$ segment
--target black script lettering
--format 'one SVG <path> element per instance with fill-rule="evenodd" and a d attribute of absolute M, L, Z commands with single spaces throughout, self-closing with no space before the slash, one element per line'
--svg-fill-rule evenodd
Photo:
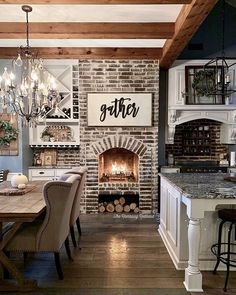
<path fill-rule="evenodd" d="M 121 97 L 120 99 L 115 98 L 115 100 L 113 101 L 111 101 L 111 105 L 109 106 L 108 106 L 105 104 L 101 105 L 100 112 L 101 110 L 100 121 L 103 122 L 106 118 L 107 114 L 116 118 L 117 118 L 121 115 L 122 118 L 124 119 L 128 116 L 132 115 L 132 117 L 136 117 L 139 111 L 140 107 L 136 107 L 136 103 L 130 103 L 126 105 L 125 102 L 126 101 L 131 101 L 131 98 L 125 98 Z"/>

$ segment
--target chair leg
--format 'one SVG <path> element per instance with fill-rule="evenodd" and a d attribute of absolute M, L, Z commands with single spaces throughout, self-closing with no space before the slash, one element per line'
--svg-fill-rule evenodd
<path fill-rule="evenodd" d="M 80 221 L 79 216 L 76 221 L 76 223 L 79 235 L 81 236 L 82 234 L 80 223 Z"/>
<path fill-rule="evenodd" d="M 23 252 L 23 257 L 24 265 L 25 267 L 26 263 L 28 256 L 28 252 Z"/>
<path fill-rule="evenodd" d="M 60 256 L 59 252 L 54 252 L 54 257 L 57 271 L 59 279 L 62 280 L 64 279 L 63 271 L 62 270 L 60 260 Z"/>
<path fill-rule="evenodd" d="M 3 278 L 5 279 L 9 279 L 10 278 L 10 274 L 8 270 L 4 267 L 3 268 Z M 10 253 L 11 252 L 7 251 L 4 250 L 5 255 L 9 258 L 10 258 Z"/>
<path fill-rule="evenodd" d="M 75 237 L 74 226 L 72 226 L 74 225 L 70 226 L 70 232 L 73 244 L 74 247 L 78 246 L 77 245 Z"/>
<path fill-rule="evenodd" d="M 225 283 L 223 291 L 224 290 L 225 293 L 227 290 L 227 285 L 229 276 L 230 264 L 230 254 L 231 238 L 231 234 L 233 223 L 231 223 L 229 229 L 228 234 L 228 238 L 227 253 L 227 269 Z"/>
<path fill-rule="evenodd" d="M 67 254 L 69 260 L 73 261 L 71 254 L 70 248 L 69 245 L 69 238 L 67 237 L 65 241 L 65 246 Z"/>
<path fill-rule="evenodd" d="M 221 221 L 220 226 L 219 224 L 218 237 L 218 242 L 217 257 L 217 261 L 215 267 L 213 271 L 213 275 L 214 273 L 215 275 L 220 262 L 221 247 L 221 243 L 222 229 L 223 225 L 225 222 L 226 221 Z"/>

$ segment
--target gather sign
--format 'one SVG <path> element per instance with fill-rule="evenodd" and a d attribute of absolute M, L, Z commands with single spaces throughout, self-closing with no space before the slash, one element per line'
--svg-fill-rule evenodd
<path fill-rule="evenodd" d="M 152 93 L 88 93 L 87 99 L 88 107 L 88 126 L 152 126 Z"/>

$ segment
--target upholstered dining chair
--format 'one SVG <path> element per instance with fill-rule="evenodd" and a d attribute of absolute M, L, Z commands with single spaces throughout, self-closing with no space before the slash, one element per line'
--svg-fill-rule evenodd
<path fill-rule="evenodd" d="M 74 226 L 75 223 L 77 226 L 78 232 L 81 237 L 82 233 L 80 223 L 80 217 L 79 219 L 80 213 L 80 204 L 81 196 L 82 196 L 85 184 L 87 169 L 86 167 L 77 167 L 70 170 L 66 172 L 66 173 L 62 175 L 60 179 L 64 180 L 67 179 L 67 175 L 72 175 L 76 174 L 81 176 L 81 180 L 77 190 L 75 198 L 73 204 L 70 219 L 70 230 L 72 241 L 75 248 L 77 245 L 75 237 Z"/>
<path fill-rule="evenodd" d="M 72 261 L 69 245 L 68 235 L 69 233 L 69 223 L 73 201 L 81 178 L 77 175 L 72 175 L 65 181 L 50 181 L 45 184 L 43 188 L 43 192 L 46 205 L 46 213 L 45 217 L 42 221 L 36 220 L 31 223 L 24 223 L 12 239 L 7 245 L 4 250 L 8 252 L 16 251 L 29 252 L 54 252 L 55 262 L 59 279 L 63 279 L 63 272 L 61 266 L 59 252 L 64 242 L 68 256 Z"/>

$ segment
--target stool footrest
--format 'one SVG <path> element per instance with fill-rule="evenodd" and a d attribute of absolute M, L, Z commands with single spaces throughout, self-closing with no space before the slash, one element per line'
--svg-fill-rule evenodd
<path fill-rule="evenodd" d="M 228 252 L 226 251 L 221 251 L 218 255 L 218 244 L 213 244 L 211 248 L 211 252 L 216 256 L 220 258 L 218 259 L 223 263 L 227 265 L 228 263 L 228 257 L 227 259 Z M 236 256 L 236 252 L 230 252 L 229 255 L 230 253 L 229 265 L 233 267 L 236 267 Z M 230 243 L 230 246 L 236 246 L 236 243 Z M 228 243 L 221 243 L 221 246 L 225 245 L 228 246 Z M 232 255 L 233 257 L 234 255 L 235 259 L 233 259 Z"/>

